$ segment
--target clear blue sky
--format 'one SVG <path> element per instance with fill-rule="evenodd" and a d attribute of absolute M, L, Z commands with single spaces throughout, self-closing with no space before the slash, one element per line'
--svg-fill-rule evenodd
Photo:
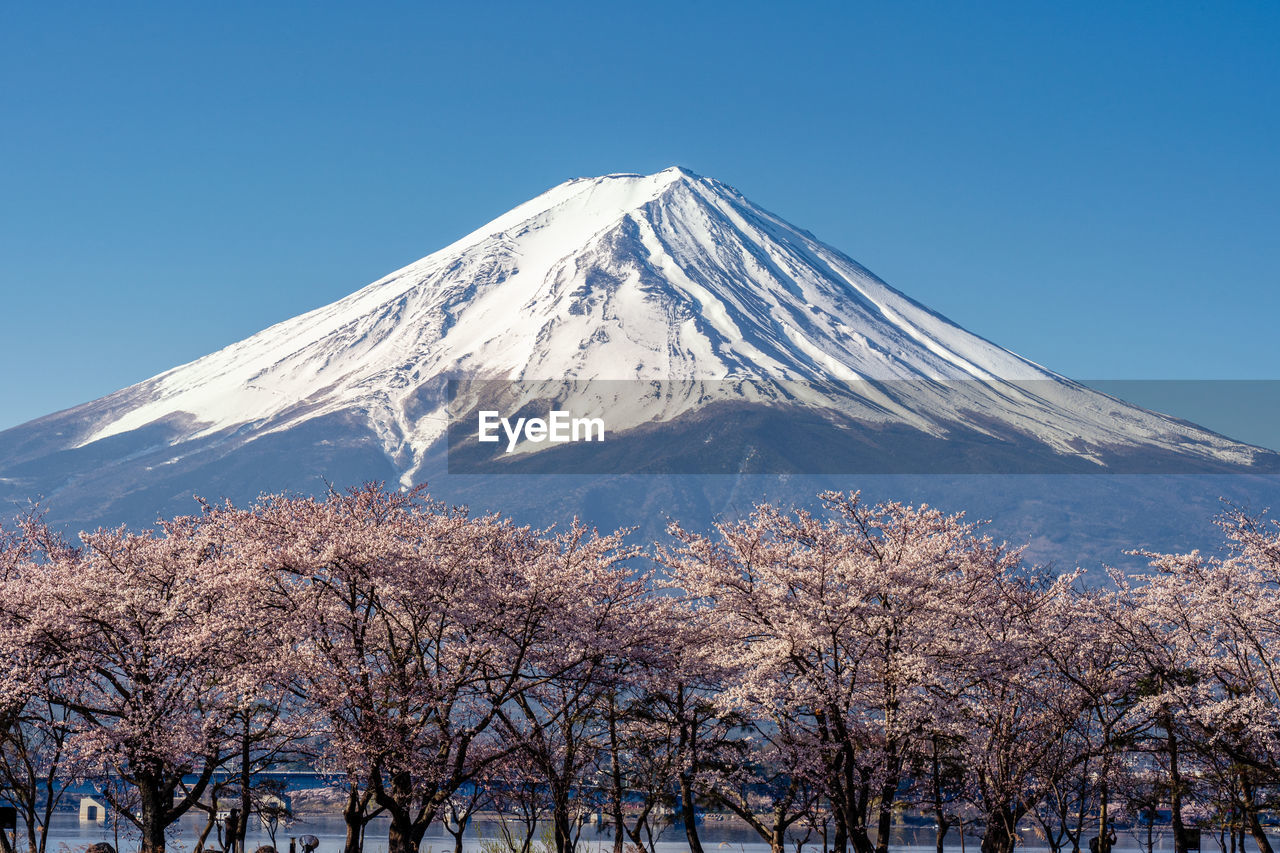
<path fill-rule="evenodd" d="M 853 256 L 895 286 L 974 331 L 1062 373 L 1081 378 L 1280 378 L 1280 3 L 1249 3 L 476 3 L 97 3 L 13 3 L 0 12 L 0 428 L 101 396 L 347 293 L 444 244 L 567 177 L 683 165 L 726 183 Z"/>

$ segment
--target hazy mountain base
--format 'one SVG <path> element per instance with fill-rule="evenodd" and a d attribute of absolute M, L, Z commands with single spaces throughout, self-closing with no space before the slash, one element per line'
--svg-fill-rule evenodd
<path fill-rule="evenodd" d="M 662 540 L 668 518 L 696 528 L 749 513 L 753 504 L 765 500 L 785 506 L 819 507 L 816 495 L 826 489 L 860 490 L 867 501 L 927 502 L 950 512 L 964 511 L 971 520 L 990 520 L 988 531 L 993 537 L 1027 547 L 1028 559 L 1060 568 L 1116 566 L 1132 571 L 1146 562 L 1123 554 L 1126 549 L 1183 550 L 1215 550 L 1219 540 L 1211 520 L 1223 507 L 1222 498 L 1258 510 L 1280 502 L 1280 475 L 983 475 L 621 475 L 612 477 L 577 475 L 516 475 L 506 478 L 453 475 L 432 481 L 435 496 L 476 508 L 499 507 L 514 517 L 537 524 L 561 521 L 577 514 L 602 527 L 638 526 L 637 537 Z"/>
<path fill-rule="evenodd" d="M 532 525 L 564 524 L 576 515 L 602 528 L 635 527 L 638 540 L 662 539 L 670 519 L 697 528 L 745 514 L 760 500 L 815 507 L 817 493 L 825 489 L 861 490 L 870 501 L 928 502 L 949 511 L 965 511 L 971 519 L 990 519 L 992 536 L 1028 546 L 1031 559 L 1064 568 L 1108 564 L 1135 567 L 1143 562 L 1123 555 L 1125 548 L 1212 549 L 1218 540 L 1211 521 L 1224 499 L 1258 510 L 1280 503 L 1280 475 L 1247 473 L 1108 474 L 847 473 L 776 473 L 651 474 L 449 474 L 445 449 L 441 446 L 427 459 L 420 477 L 438 499 L 470 506 L 474 512 L 496 511 Z M 53 426 L 46 418 L 4 433 L 0 442 L 0 503 L 8 516 L 37 499 L 48 508 L 50 520 L 67 532 L 123 524 L 145 528 L 161 517 L 198 511 L 195 495 L 247 504 L 264 492 L 322 493 L 331 485 L 341 488 L 371 479 L 397 484 L 401 474 L 370 429 L 354 417 L 333 414 L 292 429 L 246 441 L 234 431 L 169 446 L 169 427 L 161 423 L 75 449 L 47 455 L 49 443 L 66 440 L 39 434 Z M 662 432 L 651 438 L 673 451 L 696 439 Z"/>

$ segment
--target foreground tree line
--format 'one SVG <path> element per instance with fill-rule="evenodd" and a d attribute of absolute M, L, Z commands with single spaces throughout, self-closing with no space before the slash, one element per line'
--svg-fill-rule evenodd
<path fill-rule="evenodd" d="M 704 534 L 672 525 L 669 541 L 646 551 L 581 526 L 539 531 L 434 503 L 422 493 L 367 487 L 321 499 L 271 495 L 252 507 L 205 506 L 199 515 L 162 521 L 154 531 L 98 530 L 70 546 L 32 514 L 0 537 L 0 786 L 19 810 L 33 853 L 44 853 L 50 814 L 69 783 L 89 778 L 140 835 L 142 853 L 163 853 L 167 829 L 191 810 L 208 815 L 196 852 L 209 845 L 219 809 L 238 806 L 241 824 L 218 847 L 242 842 L 262 770 L 301 761 L 342 779 L 348 853 L 360 853 L 364 828 L 376 814 L 389 817 L 388 853 L 415 853 L 431 825 L 442 822 L 461 846 L 467 820 L 481 809 L 501 814 L 504 847 L 528 853 L 547 821 L 556 853 L 574 851 L 586 812 L 598 813 L 613 832 L 614 850 L 648 849 L 667 822 L 681 822 L 691 853 L 703 853 L 696 816 L 707 810 L 737 814 L 779 853 L 802 842 L 840 853 L 885 853 L 901 811 L 923 812 L 937 823 L 937 847 L 956 826 L 981 833 L 983 853 L 1009 853 L 1029 826 L 1055 850 L 1110 849 L 1116 820 L 1144 827 L 1150 849 L 1156 812 L 1173 825 L 1175 850 L 1185 852 L 1190 826 L 1206 827 L 1226 850 L 1243 850 L 1245 835 L 1271 853 L 1263 822 L 1280 782 L 1280 527 L 1236 510 L 1222 515 L 1220 554 L 1146 554 L 1148 573 L 1087 581 L 1080 571 L 1053 577 L 957 516 L 892 502 L 868 507 L 854 494 L 824 493 L 821 514 L 766 506 Z"/>

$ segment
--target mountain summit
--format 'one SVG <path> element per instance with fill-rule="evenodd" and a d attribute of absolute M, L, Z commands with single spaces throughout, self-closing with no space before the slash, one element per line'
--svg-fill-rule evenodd
<path fill-rule="evenodd" d="M 848 435 L 864 426 L 875 432 L 878 458 L 894 454 L 894 436 L 910 436 L 914 456 L 932 452 L 921 441 L 989 440 L 1077 465 L 1104 467 L 1133 453 L 1188 460 L 1211 469 L 1274 464 L 1274 454 L 1127 404 L 1074 383 L 967 331 L 898 292 L 845 255 L 749 201 L 729 186 L 678 167 L 650 175 L 620 174 L 570 180 L 515 208 L 452 244 L 343 298 L 107 397 L 0 433 L 0 490 L 85 505 L 85 519 L 111 519 L 114 506 L 151 500 L 150 512 L 196 492 L 242 497 L 265 491 L 379 477 L 406 485 L 436 474 L 449 421 L 446 379 L 666 383 L 664 405 L 611 422 L 614 432 L 675 422 L 730 399 L 748 403 L 742 382 L 788 383 L 787 410 L 818 414 Z"/>

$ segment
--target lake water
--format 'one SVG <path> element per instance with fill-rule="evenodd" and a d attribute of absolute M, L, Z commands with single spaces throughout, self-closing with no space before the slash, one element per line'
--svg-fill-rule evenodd
<path fill-rule="evenodd" d="M 107 841 L 124 853 L 138 850 L 137 837 L 122 826 L 118 838 L 114 830 L 100 823 L 81 821 L 76 813 L 58 813 L 53 820 L 47 853 L 75 853 L 98 841 Z M 287 853 L 290 836 L 313 835 L 321 840 L 317 853 L 340 853 L 345 836 L 345 825 L 339 815 L 308 815 L 277 831 L 276 842 L 282 853 Z M 708 853 L 768 853 L 768 848 L 752 830 L 737 823 L 710 820 L 700 827 L 700 836 Z M 932 828 L 905 827 L 896 831 L 890 848 L 905 853 L 934 853 L 934 837 Z M 204 823 L 204 816 L 189 815 L 172 829 L 168 848 L 171 853 L 190 853 Z M 465 840 L 465 853 L 480 853 L 482 839 L 500 837 L 497 823 L 490 821 L 474 821 Z M 439 824 L 429 830 L 422 846 L 422 853 L 453 853 L 453 840 Z M 366 831 L 365 853 L 386 853 L 386 818 L 372 821 Z M 581 848 L 590 853 L 612 849 L 612 836 L 588 826 L 583 829 Z M 676 827 L 667 830 L 657 844 L 657 853 L 688 853 L 682 830 Z M 250 851 L 270 842 L 270 837 L 252 820 L 246 847 Z M 1143 853 L 1135 835 L 1121 833 L 1115 853 Z M 1172 844 L 1170 832 L 1156 832 L 1156 850 L 1171 853 Z M 965 853 L 978 853 L 980 839 L 965 834 Z M 948 838 L 947 850 L 961 851 L 960 839 L 953 829 Z M 1042 842 L 1030 838 L 1022 851 L 1046 850 Z M 1205 853 L 1218 850 L 1206 831 L 1204 838 Z M 819 841 L 805 847 L 803 853 L 821 853 Z M 19 851 L 25 850 L 25 839 L 19 838 Z M 217 844 L 212 835 L 209 843 Z"/>

